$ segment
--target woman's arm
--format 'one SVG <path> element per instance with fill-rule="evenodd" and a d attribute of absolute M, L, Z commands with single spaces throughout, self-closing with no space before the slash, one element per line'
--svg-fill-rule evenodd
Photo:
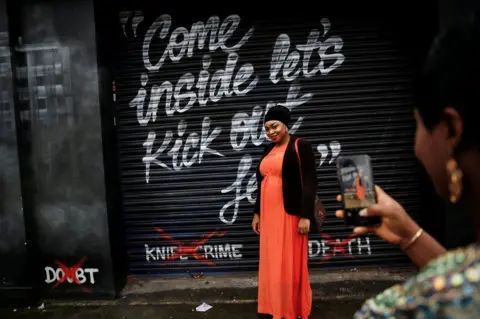
<path fill-rule="evenodd" d="M 438 257 L 446 253 L 448 251 L 439 243 L 434 239 L 431 235 L 424 231 L 422 231 L 421 235 L 412 243 L 408 246 L 410 241 L 417 233 L 421 229 L 418 225 L 415 232 L 412 231 L 412 235 L 408 239 L 401 242 L 399 246 L 404 252 L 419 269 L 421 269 L 426 266 L 429 262 Z"/>
<path fill-rule="evenodd" d="M 381 217 L 381 225 L 366 227 L 362 226 L 354 228 L 354 232 L 359 235 L 370 233 L 375 233 L 381 238 L 388 242 L 399 246 L 418 267 L 422 268 L 433 259 L 445 253 L 446 249 L 439 244 L 435 239 L 425 232 L 420 232 L 420 226 L 408 215 L 403 206 L 391 197 L 380 187 L 376 184 L 375 188 L 377 195 L 377 203 L 370 206 L 365 210 L 361 211 L 360 215 L 364 217 L 372 217 L 376 216 Z M 344 211 L 340 210 L 335 213 L 338 218 L 344 218 Z M 336 199 L 340 202 L 343 200 L 340 194 Z"/>
<path fill-rule="evenodd" d="M 315 198 L 316 197 L 318 184 L 315 158 L 311 143 L 303 139 L 298 139 L 298 150 L 300 159 L 302 179 L 303 184 L 302 185 L 301 217 L 310 219 L 310 220 L 314 219 L 313 212 L 314 212 Z"/>

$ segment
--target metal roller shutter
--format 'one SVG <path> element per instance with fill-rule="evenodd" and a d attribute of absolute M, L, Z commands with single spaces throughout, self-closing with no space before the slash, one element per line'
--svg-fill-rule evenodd
<path fill-rule="evenodd" d="M 409 65 L 389 33 L 376 20 L 360 21 L 325 15 L 310 19 L 257 19 L 234 15 L 199 14 L 192 17 L 165 12 L 130 11 L 119 12 L 124 36 L 115 75 L 117 118 L 122 188 L 130 272 L 136 275 L 170 275 L 256 271 L 258 266 L 259 239 L 251 230 L 252 207 L 256 195 L 255 170 L 262 148 L 267 142 L 262 132 L 262 119 L 267 107 L 281 102 L 291 108 L 296 134 L 310 140 L 316 149 L 320 196 L 329 211 L 323 235 L 310 234 L 310 255 L 311 269 L 330 267 L 348 268 L 406 262 L 399 250 L 374 236 L 355 237 L 333 214 L 339 206 L 335 199 L 339 189 L 333 160 L 340 154 L 367 153 L 372 157 L 376 181 L 414 213 L 419 206 L 419 184 L 416 161 L 413 156 L 414 121 L 411 112 L 411 95 Z M 211 41 L 208 32 L 204 43 L 195 41 L 195 33 L 217 25 L 222 34 Z M 204 97 L 205 79 L 219 78 L 219 88 L 211 94 L 208 86 Z M 274 53 L 275 43 L 287 46 L 285 53 Z M 273 76 L 271 65 L 284 67 Z M 270 61 L 284 57 L 285 64 Z M 173 32 L 174 38 L 167 47 Z"/>

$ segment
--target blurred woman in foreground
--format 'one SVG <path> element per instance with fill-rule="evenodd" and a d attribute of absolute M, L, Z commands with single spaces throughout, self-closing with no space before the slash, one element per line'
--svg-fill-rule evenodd
<path fill-rule="evenodd" d="M 382 224 L 375 228 L 360 227 L 354 230 L 359 234 L 373 232 L 391 243 L 399 245 L 402 249 L 421 270 L 418 274 L 403 284 L 392 287 L 376 297 L 366 301 L 353 318 L 480 318 L 480 133 L 477 113 L 480 107 L 480 16 L 475 13 L 449 28 L 437 38 L 431 50 L 418 87 L 415 115 L 417 126 L 415 145 L 415 153 L 426 169 L 435 186 L 437 192 L 454 203 L 465 206 L 477 230 L 477 243 L 464 248 L 448 252 L 434 239 L 420 228 L 409 216 L 401 205 L 384 192 L 381 188 L 377 187 L 378 203 L 361 212 L 365 216 L 382 216 Z M 337 217 L 343 218 L 343 211 L 337 211 Z"/>

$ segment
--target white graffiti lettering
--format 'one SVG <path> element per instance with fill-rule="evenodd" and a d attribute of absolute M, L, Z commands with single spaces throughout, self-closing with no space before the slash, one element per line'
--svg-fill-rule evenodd
<path fill-rule="evenodd" d="M 194 259 L 198 259 L 199 256 L 207 260 L 215 259 L 218 260 L 224 259 L 237 260 L 243 257 L 241 250 L 244 246 L 241 244 L 232 244 L 227 243 L 214 245 L 207 244 L 196 247 L 195 251 L 199 253 L 191 255 Z M 147 262 L 153 261 L 166 260 L 177 257 L 181 260 L 188 260 L 190 256 L 177 256 L 178 246 L 169 246 L 151 247 L 145 243 L 145 258 Z"/>
<path fill-rule="evenodd" d="M 307 78 L 313 77 L 318 73 L 326 75 L 343 64 L 345 57 L 340 51 L 343 49 L 343 42 L 342 38 L 335 36 L 329 38 L 323 41 L 319 40 L 320 31 L 314 29 L 309 34 L 306 44 L 296 46 L 296 50 L 290 51 L 290 37 L 286 34 L 280 34 L 275 42 L 270 65 L 270 81 L 275 84 L 281 79 L 277 76 L 281 72 L 283 78 L 289 82 L 294 81 L 298 76 L 302 75 Z M 319 64 L 309 71 L 310 58 L 315 50 L 318 53 L 320 60 Z M 322 19 L 322 23 L 324 30 L 322 37 L 325 37 L 330 28 L 330 23 L 328 19 Z M 335 60 L 334 63 L 326 68 L 326 62 Z M 331 48 L 333 48 L 334 53 L 326 53 Z M 300 62 L 303 65 L 299 66 Z"/>
<path fill-rule="evenodd" d="M 173 116 L 176 112 L 181 114 L 191 109 L 198 100 L 199 106 L 205 106 L 210 101 L 214 103 L 218 102 L 224 97 L 232 97 L 234 93 L 237 96 L 243 96 L 255 88 L 258 81 L 258 77 L 252 78 L 254 71 L 254 67 L 249 63 L 244 64 L 235 72 L 236 65 L 239 58 L 238 54 L 234 53 L 230 53 L 227 58 L 226 68 L 215 71 L 211 76 L 209 69 L 211 62 L 211 56 L 204 56 L 202 64 L 203 68 L 199 73 L 198 79 L 196 83 L 194 75 L 190 73 L 184 74 L 176 84 L 173 97 L 175 101 L 173 107 L 168 102 L 165 109 L 167 116 Z M 188 100 L 185 106 L 182 100 Z"/>
<path fill-rule="evenodd" d="M 165 94 L 165 102 L 167 108 L 171 103 L 172 90 L 173 90 L 171 83 L 167 81 L 163 82 L 161 86 L 155 85 L 152 86 L 150 97 L 150 100 L 146 114 L 144 114 L 144 105 L 147 94 L 145 87 L 148 81 L 148 76 L 145 72 L 141 76 L 141 82 L 142 88 L 140 88 L 136 96 L 129 104 L 130 107 L 137 109 L 137 119 L 138 123 L 142 126 L 146 126 L 150 121 L 154 122 L 156 121 L 158 106 L 163 95 Z"/>
<path fill-rule="evenodd" d="M 69 275 L 65 274 L 65 271 L 60 268 L 55 269 L 51 267 L 45 267 L 45 274 L 46 276 L 45 283 L 50 284 L 56 282 L 60 282 L 67 281 L 68 283 L 72 283 L 83 284 L 87 282 L 91 284 L 95 284 L 95 274 L 99 272 L 99 269 L 95 268 L 78 268 L 73 275 Z M 85 274 L 88 274 L 88 279 L 87 277 Z"/>
<path fill-rule="evenodd" d="M 180 77 L 175 86 L 172 85 L 170 81 L 165 81 L 160 85 L 153 85 L 151 91 L 150 100 L 146 114 L 144 114 L 144 105 L 147 94 L 145 87 L 148 81 L 148 76 L 145 72 L 141 76 L 141 80 L 142 88 L 140 88 L 136 96 L 129 104 L 130 107 L 136 107 L 138 123 L 142 126 L 146 126 L 150 121 L 155 122 L 157 115 L 159 105 L 163 96 L 165 96 L 165 112 L 167 116 L 172 116 L 176 113 L 181 114 L 191 109 L 197 102 L 201 106 L 205 106 L 209 100 L 214 103 L 219 102 L 223 97 L 244 96 L 249 92 L 254 89 L 258 81 L 258 77 L 254 77 L 254 68 L 252 64 L 248 63 L 243 64 L 235 73 L 235 71 L 239 57 L 237 53 L 230 53 L 227 58 L 226 68 L 215 71 L 211 76 L 209 69 L 211 62 L 211 57 L 207 55 L 203 57 L 202 65 L 203 69 L 199 72 L 198 79 L 191 73 L 186 73 Z M 172 99 L 174 102 L 172 106 Z"/>
<path fill-rule="evenodd" d="M 198 50 L 203 50 L 208 38 L 208 51 L 213 52 L 220 49 L 228 53 L 233 53 L 242 47 L 249 39 L 252 35 L 254 30 L 253 26 L 236 44 L 227 47 L 227 44 L 238 28 L 241 21 L 239 15 L 230 15 L 220 24 L 220 17 L 211 15 L 206 24 L 201 21 L 194 23 L 188 31 L 185 27 L 177 27 L 170 35 L 167 46 L 160 59 L 156 64 L 152 64 L 150 57 L 150 47 L 154 37 L 159 29 L 161 29 L 158 37 L 162 40 L 166 39 L 172 24 L 172 19 L 170 15 L 165 14 L 158 17 L 148 30 L 145 36 L 143 46 L 143 61 L 147 70 L 151 72 L 156 72 L 161 68 L 168 57 L 173 63 L 177 63 L 187 54 L 188 57 L 192 57 L 196 46 Z"/>
<path fill-rule="evenodd" d="M 187 124 L 185 120 L 179 122 L 177 130 L 178 137 L 175 141 L 172 147 L 167 154 L 172 160 L 172 168 L 176 171 L 181 170 L 182 167 L 190 167 L 196 162 L 201 163 L 206 152 L 217 156 L 224 157 L 221 153 L 211 148 L 210 145 L 213 141 L 221 132 L 221 128 L 217 127 L 212 131 L 210 131 L 211 119 L 207 116 L 203 119 L 201 136 L 199 137 L 197 133 L 190 133 L 184 143 L 183 138 L 187 128 Z M 173 138 L 173 132 L 170 130 L 165 133 L 165 137 L 161 145 L 153 155 L 153 147 L 156 137 L 156 133 L 151 131 L 143 145 L 146 151 L 146 155 L 142 159 L 146 169 L 146 182 L 149 183 L 150 171 L 151 162 L 166 169 L 171 170 L 169 166 L 158 159 L 168 148 Z M 191 155 L 190 156 L 191 149 L 198 149 Z M 182 146 L 184 150 L 181 152 Z"/>
<path fill-rule="evenodd" d="M 321 240 L 309 240 L 308 246 L 309 258 L 322 257 L 326 257 L 330 255 L 336 256 L 341 250 L 332 248 L 327 240 Z M 370 241 L 369 237 L 362 238 L 365 241 L 364 245 L 361 238 L 355 238 L 351 240 L 346 243 L 345 252 L 351 255 L 362 255 L 365 251 L 367 255 L 371 255 L 371 248 Z M 335 242 L 340 243 L 340 239 L 335 239 Z"/>
<path fill-rule="evenodd" d="M 249 177 L 245 192 L 242 193 L 243 181 L 249 172 L 252 165 L 252 158 L 249 154 L 245 154 L 242 158 L 238 167 L 236 180 L 229 186 L 221 191 L 222 195 L 234 191 L 235 193 L 235 198 L 226 203 L 221 209 L 219 215 L 221 221 L 226 224 L 233 224 L 236 220 L 238 213 L 240 203 L 243 199 L 247 199 L 251 204 L 255 204 L 255 198 L 252 197 L 257 188 L 256 177 L 255 171 Z M 226 210 L 233 206 L 233 211 L 230 218 L 226 217 Z"/>
<path fill-rule="evenodd" d="M 329 162 L 327 163 L 331 164 L 333 163 L 340 153 L 341 151 L 341 144 L 337 141 L 332 141 L 328 146 L 325 144 L 321 144 L 317 146 L 317 150 L 320 154 L 321 156 L 319 164 L 319 167 L 323 165 L 323 164 L 327 158 L 331 150 L 331 158 Z"/>

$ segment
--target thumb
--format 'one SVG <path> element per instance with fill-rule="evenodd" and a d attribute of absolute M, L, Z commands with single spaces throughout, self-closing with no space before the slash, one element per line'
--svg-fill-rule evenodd
<path fill-rule="evenodd" d="M 380 197 L 387 194 L 385 192 L 380 186 L 376 185 L 375 185 L 375 192 L 377 193 L 377 197 Z"/>

